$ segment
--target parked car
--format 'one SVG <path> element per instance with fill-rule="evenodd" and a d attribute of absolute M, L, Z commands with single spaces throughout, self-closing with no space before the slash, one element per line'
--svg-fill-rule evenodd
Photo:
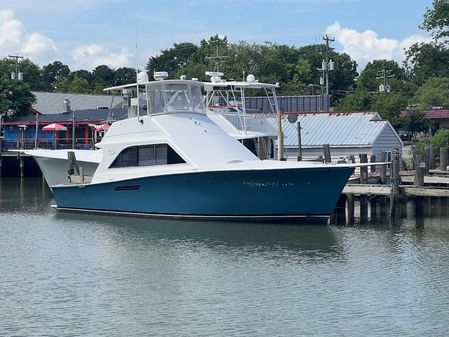
<path fill-rule="evenodd" d="M 402 139 L 400 140 L 407 141 L 411 141 L 412 137 L 412 132 L 408 131 L 399 131 L 398 133 L 400 138 Z"/>

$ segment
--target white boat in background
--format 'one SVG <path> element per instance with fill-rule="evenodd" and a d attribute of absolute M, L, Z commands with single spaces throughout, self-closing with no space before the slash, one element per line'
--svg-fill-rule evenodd
<path fill-rule="evenodd" d="M 246 94 L 248 90 L 264 91 L 272 109 L 268 115 L 272 117 L 275 113 L 274 109 L 276 98 L 276 92 L 277 84 L 260 83 L 254 79 L 254 75 L 249 75 L 246 81 L 228 81 L 222 80 L 223 73 L 215 72 L 208 72 L 205 74 L 211 77 L 211 82 L 202 82 L 205 93 L 206 115 L 231 136 L 238 140 L 261 159 L 268 159 L 275 158 L 275 143 L 277 136 L 277 131 L 265 118 L 267 114 L 257 113 L 248 113 L 245 104 Z M 49 186 L 65 183 L 68 179 L 68 152 L 74 152 L 78 165 L 84 169 L 84 174 L 91 177 L 101 160 L 103 153 L 102 149 L 90 150 L 67 149 L 63 150 L 37 149 L 23 151 L 35 159 L 46 181 Z M 137 108 L 145 112 L 145 91 L 141 88 L 139 96 L 131 100 L 128 116 L 132 117 L 137 115 Z M 122 91 L 129 94 L 139 86 L 136 82 L 114 88 L 115 91 Z M 154 75 L 159 80 L 165 80 L 169 75 L 165 72 L 159 72 Z"/>
<path fill-rule="evenodd" d="M 74 179 L 69 183 L 51 186 L 55 199 L 57 209 L 65 210 L 198 219 L 267 221 L 303 218 L 326 219 L 333 210 L 342 190 L 354 168 L 350 165 L 333 165 L 318 163 L 292 162 L 261 160 L 239 142 L 220 127 L 207 115 L 201 90 L 204 84 L 196 81 L 182 80 L 164 80 L 153 82 L 140 81 L 138 85 L 144 89 L 146 110 L 140 114 L 138 108 L 136 117 L 114 122 L 97 147 L 103 150 L 103 156 L 90 182 Z M 119 86 L 107 90 L 123 89 L 131 86 Z"/>
<path fill-rule="evenodd" d="M 261 83 L 257 81 L 253 75 L 248 75 L 245 81 L 227 81 L 222 79 L 224 74 L 221 72 L 207 72 L 205 74 L 211 77 L 211 82 L 204 82 L 204 89 L 206 93 L 205 99 L 208 116 L 231 136 L 239 140 L 255 154 L 261 159 L 266 159 L 275 158 L 275 142 L 279 132 L 268 122 L 266 117 L 272 117 L 276 116 L 277 101 L 276 90 L 279 86 L 278 84 Z M 257 111 L 249 112 L 246 106 L 246 100 L 248 96 L 248 91 L 263 93 L 268 103 L 268 112 L 264 113 Z"/>

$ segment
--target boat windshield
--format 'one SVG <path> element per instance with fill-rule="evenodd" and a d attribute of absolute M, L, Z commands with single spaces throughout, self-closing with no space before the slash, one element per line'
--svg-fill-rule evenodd
<path fill-rule="evenodd" d="M 194 85 L 190 83 L 169 83 L 169 81 L 163 81 L 151 84 L 146 87 L 147 93 L 147 98 L 148 114 L 178 112 L 192 112 L 204 114 L 204 102 L 200 86 L 196 84 Z"/>

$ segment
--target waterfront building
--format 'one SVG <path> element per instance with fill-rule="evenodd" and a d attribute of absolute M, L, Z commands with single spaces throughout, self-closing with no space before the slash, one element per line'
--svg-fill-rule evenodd
<path fill-rule="evenodd" d="M 392 150 L 396 148 L 402 151 L 403 143 L 399 136 L 389 121 L 383 120 L 377 112 L 330 112 L 322 113 L 317 112 L 315 113 L 301 113 L 297 114 L 301 129 L 301 135 L 302 155 L 303 159 L 316 159 L 323 156 L 323 144 L 329 144 L 331 151 L 333 161 L 342 160 L 346 160 L 352 155 L 358 160 L 359 154 L 363 154 L 379 156 L 382 151 L 387 152 L 387 159 Z M 296 158 L 298 154 L 298 135 L 297 122 L 291 123 L 286 119 L 282 119 L 282 125 L 284 136 L 284 146 L 287 157 L 292 158 Z M 275 126 L 276 120 L 271 118 L 271 123 Z"/>

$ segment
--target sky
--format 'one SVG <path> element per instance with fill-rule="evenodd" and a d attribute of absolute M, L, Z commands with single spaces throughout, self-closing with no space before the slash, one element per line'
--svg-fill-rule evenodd
<path fill-rule="evenodd" d="M 325 33 L 336 40 L 330 45 L 338 52 L 346 52 L 357 62 L 360 72 L 370 60 L 379 59 L 390 59 L 401 63 L 404 59 L 404 49 L 417 42 L 430 41 L 430 35 L 420 28 L 426 8 L 432 7 L 432 0 L 226 0 L 222 1 L 206 0 L 58 0 L 0 0 L 0 59 L 12 54 L 18 54 L 29 58 L 40 67 L 58 60 L 69 66 L 72 71 L 82 69 L 91 70 L 100 65 L 105 64 L 114 69 L 121 67 L 145 68 L 149 58 L 179 42 L 198 42 L 216 34 L 225 35 L 230 43 L 242 42 L 257 43 L 269 42 L 299 47 L 323 42 Z"/>

